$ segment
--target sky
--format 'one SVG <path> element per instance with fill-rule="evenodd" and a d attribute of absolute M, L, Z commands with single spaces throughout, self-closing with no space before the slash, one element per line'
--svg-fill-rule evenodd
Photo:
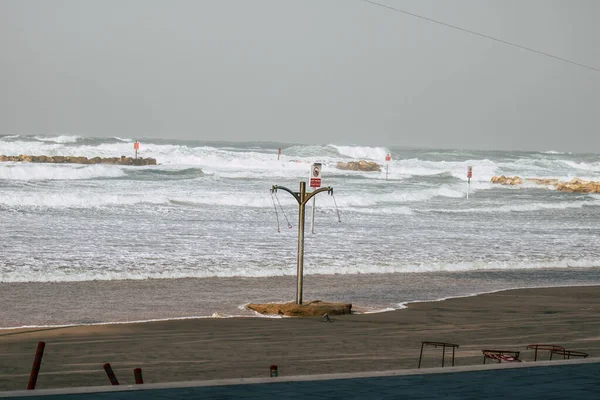
<path fill-rule="evenodd" d="M 0 0 L 0 134 L 63 134 L 196 140 L 271 141 L 295 143 L 505 150 L 600 152 L 600 2 L 595 0 L 376 0 L 381 4 L 540 51 L 595 68 L 582 67 L 359 0 Z"/>

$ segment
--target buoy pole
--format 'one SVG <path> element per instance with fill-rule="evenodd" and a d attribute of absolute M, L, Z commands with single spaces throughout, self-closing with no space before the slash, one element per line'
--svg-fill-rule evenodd
<path fill-rule="evenodd" d="M 386 159 L 386 180 L 388 180 L 388 173 L 389 167 L 389 163 L 391 159 L 391 155 L 388 153 L 386 156 L 385 161 Z"/>
<path fill-rule="evenodd" d="M 472 166 L 468 166 L 467 173 L 467 179 L 468 177 L 467 186 L 467 192 L 466 196 L 467 200 L 469 198 L 470 186 L 470 182 L 472 175 Z"/>

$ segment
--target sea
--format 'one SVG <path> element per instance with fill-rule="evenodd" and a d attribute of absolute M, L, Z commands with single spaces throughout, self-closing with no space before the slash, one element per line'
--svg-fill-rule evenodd
<path fill-rule="evenodd" d="M 156 158 L 158 166 L 87 165 L 2 162 L 0 171 L 0 328 L 76 325 L 191 318 L 258 317 L 245 307 L 249 303 L 296 301 L 297 295 L 299 203 L 287 190 L 298 193 L 302 180 L 309 186 L 313 163 L 321 163 L 321 186 L 333 189 L 317 193 L 305 206 L 302 301 L 320 300 L 352 303 L 354 312 L 367 313 L 401 309 L 411 302 L 440 300 L 508 289 L 600 284 L 600 194 L 564 193 L 551 187 L 529 183 L 512 187 L 490 183 L 492 175 L 546 178 L 600 180 L 600 155 L 563 152 L 559 149 L 540 152 L 356 146 L 351 144 L 303 144 L 260 142 L 212 142 L 124 137 L 86 137 L 75 135 L 0 135 L 0 154 L 103 157 L 134 156 L 134 141 L 140 141 L 138 156 Z M 381 164 L 380 172 L 349 171 L 337 168 L 338 163 L 364 160 Z M 473 168 L 470 183 L 467 174 L 469 165 Z"/>

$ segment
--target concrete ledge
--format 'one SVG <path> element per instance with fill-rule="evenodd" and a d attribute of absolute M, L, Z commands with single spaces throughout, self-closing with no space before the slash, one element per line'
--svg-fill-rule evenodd
<path fill-rule="evenodd" d="M 418 375 L 447 374 L 466 372 L 546 367 L 566 365 L 595 364 L 600 364 L 600 358 L 588 358 L 586 359 L 560 360 L 514 363 L 492 364 L 452 367 L 441 367 L 422 369 L 412 369 L 368 372 L 292 376 L 272 378 L 250 378 L 246 379 L 240 378 L 220 380 L 193 381 L 132 385 L 81 387 L 74 388 L 29 390 L 0 392 L 0 398 L 13 397 L 23 397 L 77 394 L 115 392 L 138 391 L 164 389 L 242 385 L 265 384 L 292 382 L 303 382 L 335 380 Z"/>

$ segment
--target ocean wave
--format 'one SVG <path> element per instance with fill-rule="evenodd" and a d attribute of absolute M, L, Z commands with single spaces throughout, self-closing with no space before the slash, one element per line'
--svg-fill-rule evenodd
<path fill-rule="evenodd" d="M 99 165 L 100 164 L 88 165 L 66 165 L 22 163 L 8 163 L 6 164 L 0 164 L 0 179 L 22 181 L 57 180 L 82 180 L 100 178 L 119 178 L 124 176 L 125 174 L 121 168 L 117 166 Z"/>
<path fill-rule="evenodd" d="M 390 153 L 389 150 L 383 147 L 375 147 L 353 146 L 344 146 L 329 144 L 328 147 L 334 148 L 340 155 L 354 159 L 359 160 L 357 159 L 373 160 L 381 163 L 385 161 L 386 155 Z"/>
<path fill-rule="evenodd" d="M 133 179 L 144 180 L 158 180 L 163 179 L 167 180 L 188 179 L 194 179 L 206 176 L 205 175 L 202 169 L 198 168 L 170 169 L 148 168 L 133 168 L 125 170 L 127 175 Z"/>
<path fill-rule="evenodd" d="M 66 282 L 124 280 L 199 278 L 226 277 L 242 277 L 259 278 L 283 276 L 296 276 L 296 270 L 278 265 L 263 265 L 259 268 L 249 268 L 245 266 L 228 263 L 226 267 L 201 269 L 171 269 L 165 270 L 163 266 L 144 265 L 142 260 L 138 260 L 135 270 L 124 270 L 118 265 L 87 270 L 46 268 L 44 274 L 34 273 L 28 268 L 21 268 L 18 272 L 0 275 L 0 283 L 35 282 Z M 600 259 L 582 259 L 578 260 L 567 259 L 563 260 L 551 260 L 540 262 L 486 262 L 482 261 L 453 263 L 449 262 L 440 262 L 416 264 L 393 264 L 367 263 L 345 264 L 344 266 L 324 265 L 305 271 L 305 275 L 348 275 L 371 274 L 411 274 L 439 272 L 450 273 L 457 273 L 477 271 L 563 269 L 570 268 L 596 268 L 600 266 Z"/>
<path fill-rule="evenodd" d="M 34 136 L 33 138 L 39 141 L 46 142 L 51 142 L 63 144 L 66 143 L 74 143 L 81 139 L 82 139 L 82 137 L 77 135 L 61 135 L 59 136 Z"/>
<path fill-rule="evenodd" d="M 127 195 L 121 194 L 99 193 L 80 192 L 66 193 L 39 193 L 35 196 L 31 195 L 27 196 L 18 192 L 13 192 L 1 197 L 0 198 L 0 204 L 14 209 L 33 208 L 54 208 L 59 209 L 74 208 L 83 209 L 103 207 L 117 207 L 145 204 L 166 204 L 169 200 L 161 196 L 157 196 L 152 194 L 141 195 L 133 193 Z"/>
<path fill-rule="evenodd" d="M 544 203 L 540 202 L 523 204 L 509 204 L 490 207 L 480 207 L 464 209 L 417 209 L 416 212 L 461 213 L 496 213 L 519 212 L 527 212 L 547 210 L 560 210 L 581 208 L 585 206 L 600 206 L 600 202 L 592 201 L 574 201 L 570 202 L 566 202 Z"/>

